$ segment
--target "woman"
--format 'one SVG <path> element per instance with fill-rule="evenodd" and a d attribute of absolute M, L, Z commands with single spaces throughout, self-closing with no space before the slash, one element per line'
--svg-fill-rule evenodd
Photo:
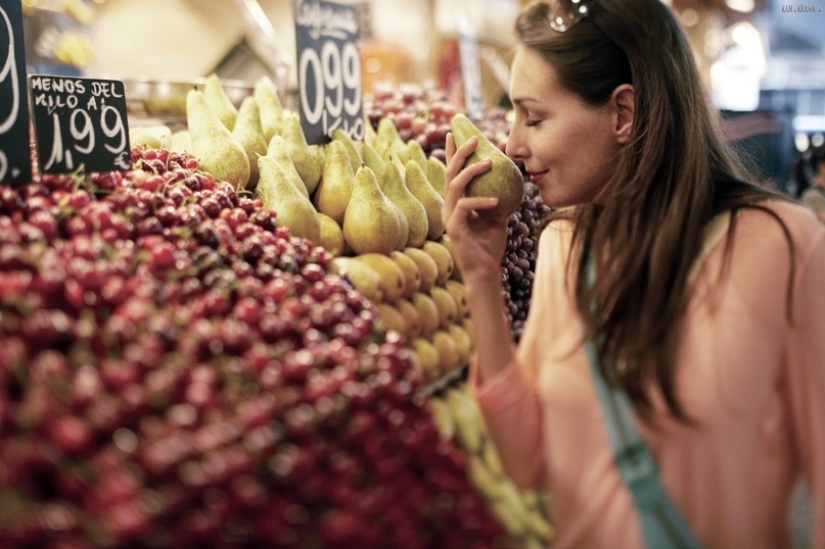
<path fill-rule="evenodd" d="M 659 0 L 571 1 L 530 6 L 519 18 L 510 93 L 516 111 L 506 153 L 522 165 L 555 213 L 541 234 L 530 313 L 518 348 L 510 342 L 500 292 L 499 267 L 506 241 L 506 221 L 477 213 L 495 206 L 495 199 L 463 197 L 467 182 L 490 167 L 489 162 L 465 166 L 476 140 L 459 147 L 448 138 L 448 186 L 443 215 L 462 275 L 475 328 L 476 351 L 470 379 L 492 439 L 510 476 L 521 486 L 545 486 L 550 492 L 557 535 L 553 548 L 644 548 L 638 512 L 614 461 L 583 341 L 595 339 L 601 372 L 614 378 L 633 403 L 633 420 L 658 464 L 661 484 L 704 547 L 761 549 L 788 547 L 787 516 L 793 487 L 801 477 L 807 480 L 814 502 L 814 547 L 825 547 L 825 256 L 825 229 L 809 210 L 770 191 L 741 180 L 742 168 L 723 143 L 687 42 L 670 10 Z M 590 260 L 595 274 L 591 285 L 587 274 Z"/>
<path fill-rule="evenodd" d="M 821 145 L 810 150 L 808 154 L 798 160 L 794 170 L 795 180 L 800 187 L 804 186 L 804 190 L 801 194 L 801 199 L 804 204 L 813 209 L 821 220 L 825 221 L 825 146 Z"/>

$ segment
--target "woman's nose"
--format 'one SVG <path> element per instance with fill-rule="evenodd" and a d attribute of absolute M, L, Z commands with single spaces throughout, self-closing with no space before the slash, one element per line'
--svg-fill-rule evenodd
<path fill-rule="evenodd" d="M 527 155 L 527 149 L 522 140 L 520 134 L 515 125 L 513 125 L 508 136 L 505 149 L 506 154 L 511 158 L 518 163 L 521 163 Z"/>

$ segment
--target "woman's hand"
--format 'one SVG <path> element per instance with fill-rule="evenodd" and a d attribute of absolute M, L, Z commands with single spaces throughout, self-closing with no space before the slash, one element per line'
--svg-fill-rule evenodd
<path fill-rule="evenodd" d="M 496 281 L 500 281 L 500 267 L 507 240 L 507 218 L 494 219 L 489 216 L 480 216 L 478 211 L 494 208 L 499 200 L 494 198 L 476 197 L 464 197 L 464 189 L 474 177 L 488 171 L 492 164 L 488 159 L 466 167 L 466 161 L 476 148 L 479 140 L 472 138 L 457 149 L 453 134 L 448 134 L 446 140 L 447 168 L 446 172 L 444 206 L 442 212 L 442 217 L 446 231 L 452 242 L 453 251 L 458 268 L 466 284 L 476 279 L 494 277 Z"/>

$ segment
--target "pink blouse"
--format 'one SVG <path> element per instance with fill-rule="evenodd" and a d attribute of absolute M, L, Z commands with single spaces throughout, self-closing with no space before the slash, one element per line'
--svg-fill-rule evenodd
<path fill-rule="evenodd" d="M 813 548 L 825 549 L 825 228 L 808 209 L 792 203 L 773 201 L 765 203 L 786 222 L 796 246 L 791 325 L 785 315 L 790 256 L 782 228 L 764 212 L 748 210 L 738 215 L 729 270 L 722 269 L 726 238 L 715 238 L 696 273 L 676 359 L 678 396 L 689 414 L 700 423 L 690 428 L 668 417 L 661 420 L 657 431 L 636 422 L 659 464 L 663 484 L 706 548 L 778 549 L 791 547 L 787 520 L 792 490 L 800 476 L 807 480 L 813 499 Z M 510 476 L 522 487 L 546 486 L 551 496 L 551 515 L 556 531 L 553 549 L 644 548 L 636 510 L 613 459 L 582 343 L 582 331 L 571 285 L 564 282 L 571 232 L 569 225 L 555 223 L 542 232 L 529 317 L 513 364 L 481 385 L 473 368 L 470 381 L 478 400 L 490 435 Z M 651 393 L 657 411 L 663 409 L 661 396 Z"/>

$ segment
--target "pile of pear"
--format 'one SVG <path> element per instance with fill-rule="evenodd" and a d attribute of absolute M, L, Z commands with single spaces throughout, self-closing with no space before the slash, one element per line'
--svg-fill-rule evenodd
<path fill-rule="evenodd" d="M 524 549 L 536 549 L 550 547 L 554 534 L 549 512 L 549 495 L 545 489 L 519 489 L 503 470 L 498 452 L 487 436 L 487 431 L 477 402 L 466 385 L 448 387 L 444 392 L 431 396 L 429 400 L 435 424 L 442 437 L 456 441 L 467 457 L 467 474 L 473 486 L 486 501 L 491 511 L 497 516 L 517 547 Z"/>
<path fill-rule="evenodd" d="M 365 117 L 366 134 L 363 140 L 354 140 L 342 130 L 333 131 L 327 144 L 308 145 L 298 114 L 283 106 L 273 81 L 265 76 L 256 81 L 252 92 L 236 107 L 227 95 L 217 75 L 208 76 L 202 89 L 192 88 L 186 98 L 186 128 L 173 133 L 166 127 L 137 128 L 130 134 L 131 142 L 193 154 L 201 167 L 217 179 L 230 182 L 239 191 L 258 197 L 266 208 L 275 211 L 277 224 L 331 252 L 331 270 L 348 277 L 352 285 L 376 305 L 383 329 L 401 333 L 425 384 L 435 382 L 467 365 L 474 346 L 472 323 L 468 316 L 463 287 L 441 219 L 446 168 L 441 160 L 427 155 L 417 140 L 403 141 L 393 121 L 384 117 L 375 130 Z"/>

